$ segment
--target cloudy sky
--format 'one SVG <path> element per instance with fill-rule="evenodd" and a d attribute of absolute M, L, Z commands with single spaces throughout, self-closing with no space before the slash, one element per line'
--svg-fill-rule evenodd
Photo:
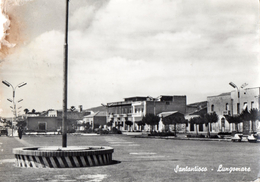
<path fill-rule="evenodd" d="M 70 0 L 69 27 L 69 72 L 68 107 L 82 105 L 84 109 L 101 105 L 101 103 L 120 101 L 127 97 L 138 96 L 187 95 L 187 103 L 191 103 L 206 100 L 208 96 L 215 95 L 233 90 L 229 84 L 230 80 L 239 86 L 247 81 L 249 87 L 260 87 L 259 58 L 259 0 L 199 0 L 193 1 L 185 0 Z M 0 80 L 6 80 L 15 86 L 22 82 L 27 82 L 26 86 L 16 89 L 16 100 L 25 99 L 17 105 L 22 107 L 21 112 L 26 108 L 30 110 L 43 111 L 51 108 L 62 109 L 62 95 L 64 47 L 65 7 L 65 1 L 41 0 L 24 0 L 23 3 L 8 5 L 7 12 L 11 18 L 10 37 L 10 43 L 16 43 L 15 47 L 8 51 L 8 54 L 3 57 L 0 64 Z M 2 116 L 11 116 L 10 103 L 5 98 L 12 98 L 12 90 L 1 83 L 0 111 Z"/>

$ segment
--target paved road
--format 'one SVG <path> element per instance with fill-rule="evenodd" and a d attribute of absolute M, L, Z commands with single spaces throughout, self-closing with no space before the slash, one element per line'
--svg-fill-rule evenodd
<path fill-rule="evenodd" d="M 255 181 L 260 175 L 260 150 L 260 144 L 253 144 L 245 142 L 237 143 L 229 142 L 207 141 L 172 140 L 140 138 L 135 138 L 131 136 L 119 135 L 83 136 L 72 136 L 68 135 L 68 146 L 86 145 L 112 146 L 114 149 L 113 159 L 115 164 L 107 166 L 84 168 L 62 169 L 38 169 L 18 168 L 14 166 L 14 157 L 12 153 L 12 148 L 26 146 L 61 146 L 61 136 L 23 136 L 22 141 L 15 137 L 0 137 L 0 181 L 88 181 L 129 182 L 136 181 L 140 182 L 165 181 Z M 233 166 L 242 170 L 248 170 L 243 172 L 233 171 L 225 171 L 232 169 Z M 186 171 L 190 169 L 195 169 L 198 171 Z"/>

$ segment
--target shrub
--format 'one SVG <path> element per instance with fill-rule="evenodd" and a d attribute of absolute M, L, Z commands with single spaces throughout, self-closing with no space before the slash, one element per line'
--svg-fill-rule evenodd
<path fill-rule="evenodd" d="M 154 131 L 149 134 L 147 135 L 150 136 L 175 136 L 175 133 L 171 132 L 158 132 Z"/>
<path fill-rule="evenodd" d="M 77 131 L 74 129 L 70 129 L 66 132 L 69 133 L 75 133 Z"/>
<path fill-rule="evenodd" d="M 188 134 L 187 137 L 190 138 L 205 138 L 205 135 L 200 134 L 198 135 L 192 134 Z"/>
<path fill-rule="evenodd" d="M 219 132 L 218 135 L 231 135 L 231 132 Z"/>
<path fill-rule="evenodd" d="M 111 133 L 114 134 L 122 134 L 122 132 L 116 128 L 114 127 L 113 126 Z"/>

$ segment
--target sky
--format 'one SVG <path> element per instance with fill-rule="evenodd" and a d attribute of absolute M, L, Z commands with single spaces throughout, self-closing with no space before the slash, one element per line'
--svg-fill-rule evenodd
<path fill-rule="evenodd" d="M 70 0 L 69 8 L 69 33 L 68 47 L 69 52 L 68 95 L 68 107 L 83 105 L 83 110 L 111 102 L 122 101 L 128 97 L 138 96 L 187 95 L 187 104 L 207 100 L 207 96 L 216 95 L 234 90 L 229 84 L 232 80 L 239 88 L 244 82 L 248 83 L 248 88 L 260 87 L 259 58 L 259 0 L 199 0 L 193 1 L 185 0 Z M 24 99 L 16 105 L 23 108 L 19 109 L 21 115 L 25 109 L 40 111 L 51 109 L 62 109 L 63 91 L 63 74 L 65 23 L 65 1 L 41 0 L 12 0 L 7 6 L 6 10 L 11 22 L 7 40 L 15 47 L 7 48 L 2 44 L 0 51 L 0 80 L 6 80 L 14 86 L 26 81 L 27 85 L 16 89 L 16 95 L 15 100 Z M 7 98 L 12 99 L 12 88 L 1 83 L 0 88 L 0 116 L 12 116 L 11 107 L 12 103 L 8 102 Z"/>

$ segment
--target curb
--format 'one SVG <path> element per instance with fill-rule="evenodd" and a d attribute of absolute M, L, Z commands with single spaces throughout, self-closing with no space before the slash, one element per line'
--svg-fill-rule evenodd
<path fill-rule="evenodd" d="M 147 138 L 160 139 L 175 140 L 187 140 L 202 141 L 214 141 L 227 142 L 231 142 L 231 139 L 216 139 L 200 138 L 187 138 L 171 137 L 166 137 L 150 136 L 133 136 L 136 138 Z"/>

